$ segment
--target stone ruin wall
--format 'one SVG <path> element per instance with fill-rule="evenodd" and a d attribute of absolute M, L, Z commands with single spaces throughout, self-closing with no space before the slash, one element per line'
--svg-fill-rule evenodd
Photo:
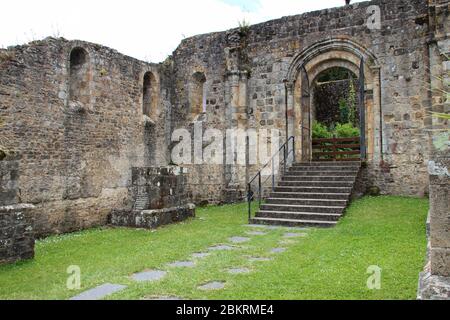
<path fill-rule="evenodd" d="M 202 35 L 184 40 L 174 54 L 175 91 L 173 112 L 174 127 L 185 127 L 193 124 L 189 115 L 189 94 L 186 89 L 194 72 L 204 72 L 206 79 L 207 107 L 205 127 L 223 130 L 236 126 L 247 128 L 279 129 L 285 141 L 285 90 L 283 82 L 296 55 L 316 43 L 330 38 L 347 39 L 362 45 L 376 57 L 380 69 L 382 115 L 380 123 L 373 134 L 380 132 L 381 137 L 375 137 L 373 155 L 366 173 L 367 184 L 379 187 L 384 194 L 424 196 L 428 193 L 428 179 L 426 163 L 429 156 L 428 135 L 423 129 L 431 124 L 431 117 L 427 112 L 431 106 L 425 79 L 429 79 L 429 55 L 427 42 L 429 37 L 428 8 L 427 1 L 418 0 L 408 1 L 397 0 L 364 2 L 344 7 L 323 10 L 271 21 L 250 27 L 244 39 L 234 39 L 239 30 Z M 238 166 L 231 168 L 224 166 L 193 166 L 191 173 L 192 192 L 195 200 L 226 200 L 226 189 L 230 183 L 238 184 L 240 190 L 245 190 L 246 175 L 245 168 Z M 381 9 L 382 30 L 369 30 L 366 25 L 368 17 L 367 8 L 371 5 L 378 5 Z M 235 95 L 246 91 L 246 97 L 233 104 L 233 90 L 238 85 L 240 90 Z M 252 166 L 248 174 L 251 178 L 260 166 Z M 235 74 L 236 69 L 241 71 L 240 75 Z M 244 74 L 248 69 L 249 77 Z"/>
<path fill-rule="evenodd" d="M 0 162 L 0 169 L 14 166 L 15 170 L 7 170 L 0 180 L 0 199 L 3 204 L 27 203 L 35 205 L 34 216 L 36 236 L 43 236 L 54 233 L 63 233 L 105 224 L 111 209 L 128 205 L 128 187 L 131 181 L 131 167 L 152 165 L 167 162 L 164 150 L 166 143 L 166 121 L 170 115 L 165 113 L 164 91 L 160 96 L 160 111 L 153 123 L 142 116 L 142 80 L 146 71 L 152 71 L 160 84 L 165 81 L 159 66 L 142 62 L 120 54 L 113 50 L 90 43 L 50 38 L 1 52 L 3 58 L 0 62 L 0 107 L 3 124 L 0 128 L 1 143 L 6 155 Z M 83 48 L 88 54 L 86 81 L 81 84 L 88 96 L 80 98 L 81 106 L 70 100 L 71 73 L 69 65 L 71 51 L 75 48 Z"/>
<path fill-rule="evenodd" d="M 429 157 L 428 136 L 422 129 L 431 123 L 429 93 L 422 79 L 429 79 L 429 8 L 426 1 L 380 0 L 282 18 L 253 26 L 243 33 L 236 30 L 201 35 L 185 39 L 169 59 L 158 65 L 141 62 L 104 47 L 90 43 L 51 38 L 0 52 L 0 107 L 3 124 L 0 128 L 0 135 L 7 142 L 2 142 L 9 151 L 0 164 L 2 174 L 0 195 L 4 204 L 34 203 L 35 229 L 39 236 L 76 230 L 104 224 L 111 210 L 132 206 L 128 190 L 131 184 L 131 167 L 165 166 L 170 163 L 171 133 L 177 128 L 193 129 L 195 120 L 201 120 L 204 129 L 213 128 L 224 132 L 229 128 L 279 129 L 284 140 L 285 80 L 296 56 L 316 43 L 328 39 L 348 39 L 363 46 L 375 56 L 380 69 L 382 115 L 374 139 L 373 158 L 366 173 L 367 185 L 377 185 L 385 194 L 424 195 L 428 187 L 427 161 Z M 255 174 L 261 165 L 250 166 L 210 164 L 186 166 L 188 170 L 189 197 L 195 202 L 222 203 L 245 199 L 246 180 Z M 70 51 L 78 46 L 88 52 L 89 66 L 80 100 L 86 99 L 82 106 L 70 102 Z M 157 110 L 148 120 L 142 114 L 144 75 L 152 70 L 152 82 L 156 84 Z M 368 15 L 366 11 L 370 5 L 380 5 L 382 16 L 382 30 L 369 30 L 366 25 Z M 204 85 L 206 113 L 199 112 L 192 92 L 198 89 L 198 81 Z M 16 166 L 15 174 L 3 168 Z"/>

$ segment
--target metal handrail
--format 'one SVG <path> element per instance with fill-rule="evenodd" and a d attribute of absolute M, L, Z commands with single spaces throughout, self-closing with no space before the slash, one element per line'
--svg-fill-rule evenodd
<path fill-rule="evenodd" d="M 293 162 L 295 162 L 295 137 L 291 136 L 279 149 L 271 158 L 269 162 L 267 162 L 249 182 L 248 185 L 247 195 L 248 209 L 249 220 L 251 220 L 251 205 L 254 198 L 254 193 L 252 190 L 252 184 L 258 177 L 258 197 L 259 207 L 262 203 L 262 171 L 268 167 L 271 163 L 272 171 L 272 176 L 271 174 L 272 182 L 272 192 L 275 188 L 275 172 L 274 167 L 275 161 L 275 157 L 279 155 L 283 149 L 283 162 L 284 174 L 287 170 L 287 161 L 291 152 L 293 155 Z M 289 143 L 292 139 L 292 149 L 293 150 L 289 151 Z M 268 178 L 263 182 L 265 183 L 269 178 Z"/>

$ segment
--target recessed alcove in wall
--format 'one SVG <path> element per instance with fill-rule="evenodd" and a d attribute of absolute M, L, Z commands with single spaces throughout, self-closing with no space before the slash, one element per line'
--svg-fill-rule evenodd
<path fill-rule="evenodd" d="M 206 87 L 205 85 L 206 81 L 206 77 L 204 73 L 200 72 L 195 72 L 192 77 L 189 88 L 189 94 L 190 112 L 192 116 L 195 116 L 206 112 Z"/>
<path fill-rule="evenodd" d="M 157 80 L 153 72 L 149 71 L 144 74 L 143 83 L 143 91 L 142 110 L 143 114 L 148 117 L 154 121 L 156 121 L 158 112 L 159 90 L 159 85 Z"/>
<path fill-rule="evenodd" d="M 84 48 L 77 47 L 71 50 L 69 61 L 69 102 L 81 103 L 82 105 L 86 105 L 90 103 L 90 82 L 91 78 L 90 67 L 90 60 L 88 52 Z"/>

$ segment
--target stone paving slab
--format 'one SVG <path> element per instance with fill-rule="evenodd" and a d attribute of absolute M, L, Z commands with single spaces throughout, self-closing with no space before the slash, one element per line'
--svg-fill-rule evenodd
<path fill-rule="evenodd" d="M 168 264 L 169 267 L 175 267 L 173 268 L 183 267 L 181 268 L 186 267 L 191 268 L 195 267 L 195 262 L 191 261 L 178 261 Z"/>
<path fill-rule="evenodd" d="M 208 250 L 213 251 L 224 251 L 233 250 L 234 248 L 234 247 L 226 245 L 216 245 L 218 246 L 213 246 L 208 248 Z"/>
<path fill-rule="evenodd" d="M 86 291 L 70 299 L 71 300 L 99 300 L 105 298 L 105 297 L 120 291 L 126 288 L 127 288 L 127 286 L 115 284 L 110 284 L 108 283 Z"/>
<path fill-rule="evenodd" d="M 244 274 L 252 272 L 249 270 L 251 269 L 245 268 L 233 268 L 228 270 L 228 273 L 233 274 Z"/>
<path fill-rule="evenodd" d="M 156 270 L 157 271 L 146 271 L 139 273 L 137 273 L 132 276 L 133 280 L 140 282 L 152 281 L 156 281 L 160 280 L 166 276 L 167 274 L 168 273 L 164 271 L 160 271 Z"/>
<path fill-rule="evenodd" d="M 157 297 L 147 297 L 142 300 L 159 301 L 180 301 L 184 299 L 178 297 L 172 296 L 161 296 Z"/>
<path fill-rule="evenodd" d="M 285 233 L 284 236 L 284 238 L 294 238 L 301 237 L 305 237 L 308 235 L 305 233 Z"/>
<path fill-rule="evenodd" d="M 224 288 L 225 287 L 225 283 L 216 281 L 208 283 L 207 283 L 203 285 L 198 287 L 199 290 L 209 291 L 214 290 L 219 290 Z"/>
<path fill-rule="evenodd" d="M 266 232 L 258 231 L 250 231 L 246 232 L 247 235 L 254 236 L 260 236 L 267 235 L 267 233 Z"/>
<path fill-rule="evenodd" d="M 283 240 L 279 241 L 279 244 L 282 245 L 290 245 L 297 244 L 298 242 L 298 241 L 287 239 L 288 240 Z"/>
<path fill-rule="evenodd" d="M 194 258 L 198 259 L 202 259 L 207 257 L 210 256 L 210 253 L 195 253 L 191 256 Z"/>
<path fill-rule="evenodd" d="M 248 261 L 249 260 L 251 262 L 265 262 L 274 260 L 272 258 L 264 257 L 249 257 Z"/>
<path fill-rule="evenodd" d="M 271 253 L 284 253 L 286 250 L 286 248 L 275 248 L 271 250 Z"/>
<path fill-rule="evenodd" d="M 233 238 L 229 238 L 229 241 L 233 243 L 239 244 L 240 243 L 244 243 L 249 241 L 252 239 L 245 237 L 231 237 Z"/>

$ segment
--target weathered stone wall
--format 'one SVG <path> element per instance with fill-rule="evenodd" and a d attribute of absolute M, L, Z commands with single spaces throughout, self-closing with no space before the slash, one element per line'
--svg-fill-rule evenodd
<path fill-rule="evenodd" d="M 0 127 L 1 149 L 14 154 L 15 160 L 13 164 L 4 163 L 8 158 L 1 160 L 2 177 L 13 176 L 15 171 L 21 172 L 15 182 L 21 202 L 34 204 L 35 228 L 37 236 L 55 233 L 61 233 L 104 224 L 111 208 L 119 208 L 127 201 L 132 167 L 168 163 L 165 147 L 167 139 L 166 119 L 170 116 L 166 114 L 166 92 L 162 90 L 158 104 L 161 108 L 157 118 L 152 120 L 143 116 L 142 103 L 144 74 L 148 71 L 153 72 L 158 86 L 164 81 L 164 66 L 148 64 L 120 54 L 114 50 L 90 43 L 49 38 L 43 41 L 34 42 L 24 46 L 14 47 L 2 52 L 0 63 L 0 116 L 3 123 Z M 80 62 L 87 62 L 81 69 L 72 70 L 70 59 L 74 48 L 80 48 L 88 55 Z M 73 79 L 79 81 L 78 86 L 82 92 L 78 95 L 71 93 Z M 83 76 L 73 76 L 74 72 L 86 72 Z M 13 166 L 9 172 L 4 173 L 4 167 Z M 2 191 L 3 199 L 9 191 Z M 15 195 L 9 194 L 7 201 Z"/>
<path fill-rule="evenodd" d="M 33 229 L 33 216 L 31 212 L 33 205 L 11 205 L 9 206 L 0 206 L 0 264 L 11 263 L 22 260 L 30 259 L 34 257 L 34 245 L 35 243 Z"/>
<path fill-rule="evenodd" d="M 190 199 L 186 186 L 187 178 L 187 169 L 180 167 L 145 167 L 141 168 L 132 168 L 132 184 L 130 190 L 131 196 L 136 206 L 136 201 L 142 201 L 139 205 L 139 210 L 160 209 L 169 208 L 188 204 Z"/>
<path fill-rule="evenodd" d="M 112 211 L 110 219 L 110 223 L 115 226 L 152 229 L 164 225 L 183 221 L 191 217 L 195 217 L 195 205 L 190 203 L 187 186 L 187 169 L 180 167 L 171 166 L 167 167 L 144 167 L 132 169 L 132 184 L 129 190 L 132 201 L 127 208 Z"/>
<path fill-rule="evenodd" d="M 430 154 L 427 134 L 423 129 L 431 124 L 432 97 L 429 93 L 431 55 L 429 48 L 430 37 L 437 29 L 448 30 L 448 22 L 429 19 L 433 8 L 424 0 L 378 0 L 278 19 L 244 28 L 186 38 L 171 57 L 159 65 L 149 64 L 124 56 L 113 50 L 90 43 L 51 38 L 0 52 L 0 196 L 3 203 L 33 203 L 37 236 L 58 232 L 65 232 L 104 224 L 111 209 L 126 208 L 133 200 L 130 195 L 131 168 L 166 165 L 170 162 L 170 153 L 175 145 L 170 138 L 176 128 L 186 128 L 194 139 L 195 128 L 220 130 L 212 135 L 219 139 L 225 138 L 227 129 L 278 129 L 283 142 L 287 135 L 296 135 L 296 142 L 300 141 L 299 128 L 304 119 L 302 91 L 306 85 L 298 74 L 303 54 L 313 52 L 318 57 L 310 56 L 306 68 L 313 84 L 315 74 L 329 67 L 345 67 L 358 75 L 359 61 L 352 61 L 360 55 L 365 58 L 367 123 L 368 163 L 365 178 L 368 186 L 378 186 L 384 194 L 423 195 L 428 193 L 429 180 L 426 165 Z M 193 164 L 177 163 L 188 168 L 187 194 L 195 203 L 218 203 L 244 200 L 247 181 L 262 167 L 264 161 L 254 165 L 225 164 L 227 144 L 223 143 L 223 162 L 218 163 L 193 160 Z M 367 23 L 373 4 L 381 9 L 381 29 L 369 29 Z M 154 86 L 146 91 L 159 100 L 157 104 L 145 101 L 147 116 L 143 115 L 144 79 L 149 70 L 152 74 L 147 82 Z M 206 149 L 212 143 L 210 138 L 198 147 L 192 144 L 192 153 Z M 288 105 L 289 129 L 286 134 L 285 105 Z M 335 51 L 320 51 L 323 45 L 329 49 L 335 45 Z"/>
<path fill-rule="evenodd" d="M 173 55 L 175 85 L 172 111 L 173 127 L 187 127 L 191 122 L 189 116 L 189 102 L 187 89 L 194 72 L 202 72 L 206 75 L 207 105 L 203 126 L 222 130 L 225 137 L 226 128 L 235 127 L 262 129 L 279 129 L 284 141 L 285 137 L 285 87 L 283 80 L 288 77 L 289 69 L 301 52 L 319 42 L 329 39 L 345 39 L 358 44 L 376 57 L 376 61 L 369 61 L 380 68 L 375 70 L 374 83 L 381 83 L 381 87 L 366 87 L 366 97 L 375 101 L 380 98 L 381 110 L 374 110 L 368 114 L 368 119 L 374 126 L 368 134 L 372 146 L 369 157 L 369 184 L 378 186 L 383 193 L 422 196 L 427 193 L 429 183 L 426 168 L 426 160 L 429 154 L 427 135 L 422 129 L 431 122 L 428 88 L 424 80 L 430 78 L 428 68 L 429 55 L 427 43 L 430 31 L 428 23 L 428 2 L 423 0 L 379 0 L 287 17 L 252 26 L 247 30 L 235 30 L 198 36 L 184 40 Z M 219 201 L 226 198 L 226 190 L 237 186 L 241 191 L 245 189 L 246 176 L 252 176 L 261 165 L 250 166 L 248 173 L 242 166 L 193 166 L 191 179 L 193 196 L 198 201 L 202 199 L 211 200 L 211 190 L 215 191 L 214 196 Z M 366 25 L 370 14 L 368 7 L 376 4 L 381 10 L 381 29 L 370 30 Z M 290 110 L 290 126 L 300 126 L 292 115 L 297 105 Z M 290 94 L 288 98 L 296 101 L 300 98 Z"/>

